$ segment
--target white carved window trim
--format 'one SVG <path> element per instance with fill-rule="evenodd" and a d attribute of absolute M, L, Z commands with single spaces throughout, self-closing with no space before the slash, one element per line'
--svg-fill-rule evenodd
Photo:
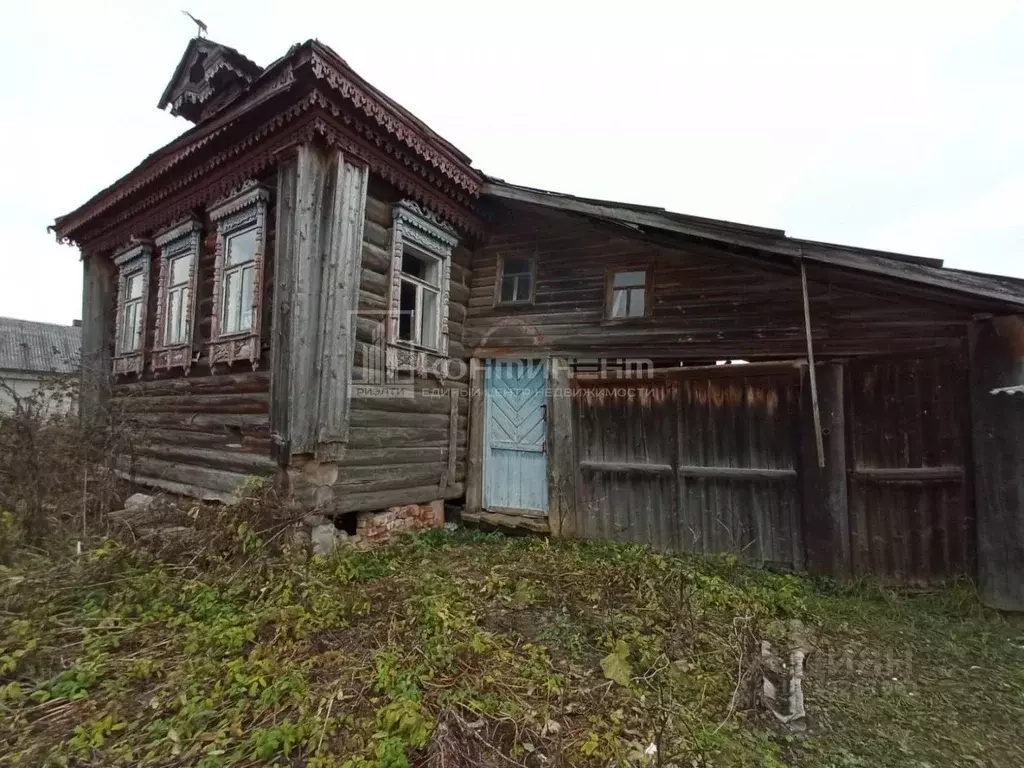
<path fill-rule="evenodd" d="M 187 375 L 191 367 L 195 324 L 196 293 L 198 278 L 202 224 L 194 219 L 189 219 L 160 234 L 155 240 L 159 253 L 158 291 L 154 349 L 151 358 L 151 367 L 155 370 L 181 367 Z M 169 328 L 170 296 L 173 261 L 183 257 L 191 257 L 188 279 L 182 288 L 188 292 L 188 298 L 181 310 L 185 320 L 184 339 L 169 344 L 166 338 Z"/>
<path fill-rule="evenodd" d="M 458 242 L 458 235 L 451 226 L 413 201 L 403 200 L 393 206 L 392 256 L 387 323 L 388 371 L 429 369 L 428 361 L 432 357 L 446 358 L 448 353 L 448 327 L 450 292 L 451 254 Z M 399 339 L 399 328 L 403 257 L 407 249 L 422 257 L 432 258 L 438 262 L 440 275 L 437 340 L 437 347 L 427 347 Z"/>
<path fill-rule="evenodd" d="M 213 291 L 213 311 L 210 341 L 208 345 L 210 365 L 233 362 L 237 360 L 249 360 L 255 370 L 260 359 L 263 305 L 264 257 L 266 246 L 267 211 L 270 197 L 269 190 L 253 181 L 242 185 L 230 195 L 209 210 L 209 217 L 217 229 L 217 239 Z M 253 263 L 254 267 L 252 309 L 250 326 L 234 332 L 222 332 L 221 323 L 224 310 L 223 290 L 229 238 L 254 230 L 256 234 L 256 248 Z"/>
<path fill-rule="evenodd" d="M 114 263 L 119 268 L 117 313 L 115 327 L 115 354 L 113 360 L 113 374 L 135 373 L 140 376 L 144 369 L 145 359 L 146 326 L 149 298 L 149 277 L 153 251 L 152 243 L 148 241 L 134 243 L 121 251 L 114 256 Z M 124 337 L 127 307 L 137 303 L 139 307 L 137 328 L 134 347 L 126 349 Z M 129 299 L 127 291 L 130 280 L 137 276 L 141 277 L 141 296 L 137 299 Z"/>

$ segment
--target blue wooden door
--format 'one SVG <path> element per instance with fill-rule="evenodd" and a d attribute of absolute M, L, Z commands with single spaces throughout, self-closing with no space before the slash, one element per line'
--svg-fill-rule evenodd
<path fill-rule="evenodd" d="M 483 506 L 490 511 L 512 511 L 540 516 L 547 514 L 548 504 L 546 468 L 546 381 L 544 360 L 487 360 L 485 372 L 485 408 L 484 483 Z"/>

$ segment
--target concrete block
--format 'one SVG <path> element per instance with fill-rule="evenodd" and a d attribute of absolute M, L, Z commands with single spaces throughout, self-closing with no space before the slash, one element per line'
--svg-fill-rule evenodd
<path fill-rule="evenodd" d="M 319 525 L 313 527 L 311 533 L 312 550 L 314 555 L 329 555 L 334 551 L 336 544 L 336 530 L 332 522 Z"/>

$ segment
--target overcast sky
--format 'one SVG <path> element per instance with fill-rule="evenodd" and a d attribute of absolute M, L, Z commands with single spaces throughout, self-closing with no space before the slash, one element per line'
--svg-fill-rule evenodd
<path fill-rule="evenodd" d="M 0 120 L 0 315 L 66 323 L 81 316 L 81 269 L 75 249 L 57 245 L 45 228 L 190 126 L 154 107 L 195 27 L 180 11 L 184 7 L 209 24 L 209 38 L 233 46 L 264 66 L 293 44 L 315 36 L 334 48 L 353 68 L 467 153 L 479 169 L 506 181 L 589 196 L 662 206 L 675 211 L 784 229 L 795 236 L 943 258 L 951 266 L 1024 277 L 1024 4 L 981 0 L 971 3 L 866 2 L 838 3 L 519 0 L 505 3 L 436 0 L 369 2 L 138 0 L 88 3 L 21 3 L 5 12 L 0 37 L 2 116 Z"/>

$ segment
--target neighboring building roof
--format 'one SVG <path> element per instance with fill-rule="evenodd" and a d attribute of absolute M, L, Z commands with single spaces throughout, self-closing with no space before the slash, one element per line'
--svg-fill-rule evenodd
<path fill-rule="evenodd" d="M 79 370 L 81 349 L 81 327 L 67 326 L 0 317 L 0 370 L 45 373 L 71 373 Z"/>

